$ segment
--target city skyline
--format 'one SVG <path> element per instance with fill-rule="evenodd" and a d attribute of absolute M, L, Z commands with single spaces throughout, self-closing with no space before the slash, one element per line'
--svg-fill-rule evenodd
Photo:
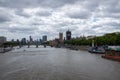
<path fill-rule="evenodd" d="M 65 36 L 65 32 L 69 29 L 72 33 L 72 37 L 78 37 L 83 35 L 87 36 L 92 35 L 97 35 L 97 36 L 105 34 L 105 33 L 120 32 L 120 10 L 119 5 L 120 7 L 120 1 L 118 0 L 111 0 L 107 1 L 101 0 L 100 1 L 96 0 L 43 0 L 18 0 L 0 0 L 0 12 L 1 10 L 0 17 L 0 36 L 4 36 L 7 37 L 7 40 L 16 39 L 22 39 L 23 37 L 28 38 L 29 38 L 30 34 L 34 39 L 42 38 L 43 35 L 47 35 L 48 36 L 48 40 L 51 40 L 57 37 L 58 38 L 59 31 L 63 33 L 63 36 Z"/>

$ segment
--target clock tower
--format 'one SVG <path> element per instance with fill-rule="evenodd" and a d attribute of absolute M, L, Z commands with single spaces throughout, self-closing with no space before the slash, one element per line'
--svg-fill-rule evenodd
<path fill-rule="evenodd" d="M 71 40 L 71 31 L 67 30 L 69 31 L 66 31 L 66 40 Z"/>

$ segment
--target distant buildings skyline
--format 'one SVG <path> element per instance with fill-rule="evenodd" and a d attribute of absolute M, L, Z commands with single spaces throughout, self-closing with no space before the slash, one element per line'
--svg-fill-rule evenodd
<path fill-rule="evenodd" d="M 71 34 L 71 31 L 70 30 L 66 31 L 66 34 L 65 35 L 67 36 L 65 38 L 62 32 L 59 32 L 58 36 L 59 38 L 55 38 L 56 39 L 50 40 L 50 46 L 53 46 L 53 47 L 61 47 L 64 44 L 64 40 L 70 40 L 72 36 Z M 64 33 L 65 33 L 65 32 Z"/>
<path fill-rule="evenodd" d="M 42 41 L 43 36 L 46 35 L 47 35 L 47 36 L 47 40 L 52 40 L 56 38 L 58 38 L 60 37 L 56 34 L 61 33 L 63 33 L 63 39 L 66 39 L 66 32 L 65 31 L 63 32 L 64 31 L 60 31 L 55 33 L 53 33 L 57 35 L 55 36 L 51 34 L 48 35 L 47 34 L 47 33 L 43 35 L 41 34 L 38 35 L 40 36 L 37 36 L 33 34 L 31 34 L 27 36 L 23 35 L 23 37 L 19 36 L 21 37 L 17 36 L 19 37 L 13 37 L 11 36 L 10 38 L 3 35 L 0 35 L 6 37 L 8 41 L 11 41 L 12 39 L 17 40 L 17 39 L 21 40 L 23 38 L 27 38 L 25 39 L 30 40 L 30 36 L 32 36 L 32 39 L 33 41 L 38 39 L 39 41 L 41 39 Z M 78 38 L 82 36 L 86 37 L 91 36 L 103 36 L 101 35 L 87 35 L 81 32 L 80 32 L 76 34 L 75 35 L 75 31 L 71 29 L 70 30 L 72 33 L 72 37 L 70 38 L 77 38 L 78 36 Z M 105 34 L 107 34 L 106 32 Z M 67 32 L 67 29 L 66 30 Z M 51 31 L 51 33 L 52 33 L 52 32 Z M 104 35 L 104 34 L 103 33 L 103 35 Z M 51 39 L 51 37 L 52 37 L 52 38 Z"/>
<path fill-rule="evenodd" d="M 96 37 L 96 35 L 87 36 L 81 35 L 74 37 L 73 35 L 74 33 L 70 30 L 65 31 L 67 32 L 59 32 L 59 33 L 56 38 L 55 36 L 54 39 L 50 40 L 48 38 L 52 36 L 44 35 L 39 35 L 43 37 L 38 38 L 40 37 L 36 38 L 38 39 L 35 38 L 34 40 L 34 37 L 30 35 L 29 37 L 24 37 L 20 39 L 13 39 L 10 41 L 15 42 L 13 41 L 17 42 L 21 42 L 23 44 L 27 44 L 29 41 L 32 45 L 33 44 L 37 42 L 39 42 L 39 44 L 40 44 L 47 41 L 55 41 L 55 44 L 57 40 L 57 43 L 63 43 L 65 39 L 66 40 L 70 40 L 73 39 L 71 40 L 76 39 L 80 39 L 84 38 L 89 39 Z M 117 33 L 117 32 L 116 31 L 116 33 Z M 5 38 L 6 38 L 6 37 L 5 36 Z"/>
<path fill-rule="evenodd" d="M 51 36 L 45 35 L 44 35 L 40 38 L 34 39 L 33 36 L 30 35 L 29 37 L 24 37 L 20 39 L 13 39 L 10 41 L 15 42 L 13 41 L 19 42 L 23 42 L 21 43 L 25 44 L 29 42 L 33 43 L 32 42 L 34 43 L 35 42 L 37 41 L 41 43 L 48 41 L 50 40 L 47 38 Z M 55 37 L 54 38 L 54 39 L 51 39 L 53 40 L 56 39 L 55 40 L 59 40 L 59 42 L 63 42 L 65 40 L 75 39 L 74 38 L 72 35 L 72 32 L 69 30 L 65 31 L 67 32 L 59 32 L 58 37 L 59 38 Z M 77 36 L 76 39 L 78 38 Z M 64 34 L 65 34 L 65 35 L 64 36 Z M 40 36 L 41 36 L 41 35 L 40 34 Z"/>

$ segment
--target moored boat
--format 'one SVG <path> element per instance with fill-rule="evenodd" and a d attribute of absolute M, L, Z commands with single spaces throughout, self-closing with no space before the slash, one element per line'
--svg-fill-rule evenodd
<path fill-rule="evenodd" d="M 104 54 L 105 52 L 104 48 L 100 47 L 90 47 L 88 50 L 88 52 L 93 53 Z"/>

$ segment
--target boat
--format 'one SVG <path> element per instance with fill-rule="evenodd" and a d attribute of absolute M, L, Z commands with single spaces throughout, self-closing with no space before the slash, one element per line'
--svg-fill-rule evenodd
<path fill-rule="evenodd" d="M 101 46 L 95 46 L 94 41 L 93 39 L 92 42 L 92 48 L 91 46 L 88 50 L 88 52 L 93 53 L 101 54 L 105 54 L 105 48 Z"/>
<path fill-rule="evenodd" d="M 93 53 L 104 54 L 105 52 L 104 48 L 102 47 L 90 47 L 88 50 L 88 52 Z"/>

